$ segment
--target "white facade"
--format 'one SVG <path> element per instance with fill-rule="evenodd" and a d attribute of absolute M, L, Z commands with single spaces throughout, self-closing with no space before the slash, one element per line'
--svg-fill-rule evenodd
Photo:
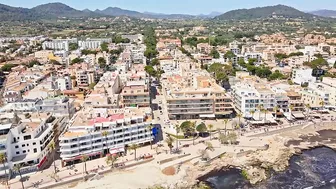
<path fill-rule="evenodd" d="M 65 90 L 69 90 L 72 89 L 72 85 L 71 78 L 68 76 L 66 76 L 62 78 L 58 78 L 56 81 L 57 89 L 61 90 L 61 91 Z"/>
<path fill-rule="evenodd" d="M 79 40 L 78 45 L 81 49 L 96 49 L 101 47 L 99 46 L 103 43 L 100 41 L 80 41 Z"/>
<path fill-rule="evenodd" d="M 9 163 L 9 167 L 11 168 L 18 164 L 24 164 L 24 166 L 21 170 L 22 174 L 36 171 L 40 169 L 50 156 L 49 151 L 48 145 L 54 140 L 55 134 L 55 127 L 57 124 L 59 128 L 67 122 L 62 118 L 56 118 L 51 115 L 43 114 L 38 114 L 38 117 L 37 114 L 27 119 L 22 119 L 19 125 L 11 129 L 7 136 L 7 156 Z M 18 174 L 13 171 L 12 174 Z"/>
<path fill-rule="evenodd" d="M 292 74 L 292 80 L 295 84 L 299 84 L 300 85 L 304 83 L 306 83 L 315 82 L 316 80 L 316 79 L 313 75 L 312 77 L 312 72 L 313 70 L 309 68 L 307 69 L 302 68 L 298 69 L 293 69 Z"/>
<path fill-rule="evenodd" d="M 242 113 L 244 117 L 251 116 L 250 111 L 255 111 L 255 112 L 259 111 L 259 106 L 262 106 L 264 109 L 271 110 L 276 106 L 276 102 L 277 102 L 275 93 L 271 90 L 267 88 L 256 88 L 247 84 L 237 83 L 233 89 L 234 106 Z"/>
<path fill-rule="evenodd" d="M 43 42 L 42 47 L 44 50 L 49 49 L 58 50 L 62 50 L 69 51 L 69 42 L 67 41 L 60 41 L 56 40 L 58 41 L 53 41 L 49 42 L 47 41 Z"/>
<path fill-rule="evenodd" d="M 146 128 L 152 123 L 146 119 L 148 115 L 144 114 L 132 114 L 126 115 L 125 113 L 121 113 L 112 115 L 107 115 L 107 109 L 100 108 L 101 112 L 96 115 L 102 116 L 89 119 L 85 112 L 78 112 L 69 123 L 68 130 L 60 136 L 60 147 L 61 157 L 64 162 L 73 161 L 79 158 L 83 155 L 87 155 L 90 157 L 100 155 L 104 149 L 106 154 L 110 152 L 114 149 L 123 148 L 127 145 L 148 143 L 153 140 L 152 131 Z M 105 138 L 101 133 L 105 131 L 109 134 Z M 116 112 L 125 110 L 118 109 L 120 110 L 115 110 Z"/>

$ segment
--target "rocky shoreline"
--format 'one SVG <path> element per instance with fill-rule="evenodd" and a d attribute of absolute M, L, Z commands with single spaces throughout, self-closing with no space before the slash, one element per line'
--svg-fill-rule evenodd
<path fill-rule="evenodd" d="M 336 128 L 332 123 L 316 129 L 313 127 L 293 132 L 293 131 L 271 136 L 266 138 L 269 142 L 269 148 L 266 150 L 258 150 L 244 154 L 240 157 L 235 154 L 226 154 L 220 158 L 215 160 L 208 164 L 198 166 L 193 172 L 193 174 L 188 174 L 188 183 L 195 185 L 206 175 L 219 171 L 229 169 L 233 167 L 242 170 L 243 176 L 247 178 L 250 183 L 254 185 L 266 180 L 269 178 L 269 170 L 273 170 L 276 172 L 280 172 L 284 171 L 288 168 L 291 157 L 295 155 L 300 155 L 304 150 L 308 150 L 324 146 L 336 150 Z"/>

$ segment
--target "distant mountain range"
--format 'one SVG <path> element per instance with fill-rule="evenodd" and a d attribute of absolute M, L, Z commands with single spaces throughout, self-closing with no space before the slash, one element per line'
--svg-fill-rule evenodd
<path fill-rule="evenodd" d="M 249 9 L 243 9 L 233 10 L 225 13 L 216 17 L 215 18 L 215 19 L 222 20 L 239 20 L 252 19 L 256 19 L 269 18 L 273 16 L 280 16 L 288 18 L 312 18 L 315 16 L 314 15 L 300 11 L 292 7 L 287 6 L 283 5 L 275 5 L 277 6 L 272 6 L 260 7 Z"/>
<path fill-rule="evenodd" d="M 167 14 L 159 13 L 145 12 L 141 13 L 141 12 L 123 9 L 116 7 L 108 7 L 107 9 L 101 10 L 98 9 L 93 12 L 104 15 L 113 16 L 127 16 L 139 18 L 143 18 L 162 19 L 186 19 L 205 18 L 212 18 L 222 13 L 213 12 L 208 15 L 198 15 L 178 14 Z"/>
<path fill-rule="evenodd" d="M 207 19 L 214 18 L 218 20 L 233 20 L 250 19 L 267 18 L 275 15 L 280 16 L 294 18 L 312 18 L 316 15 L 302 12 L 294 8 L 283 5 L 260 7 L 249 9 L 232 10 L 223 14 L 218 12 L 213 12 L 207 15 L 169 14 L 145 12 L 141 12 L 123 9 L 116 7 L 109 7 L 103 10 L 99 10 L 99 9 L 92 11 L 88 9 L 81 10 L 77 10 L 67 5 L 60 3 L 49 3 L 47 4 L 40 5 L 30 9 L 27 8 L 13 7 L 2 4 L 0 4 L 0 21 L 18 21 L 35 20 L 64 18 L 72 18 L 105 17 L 127 16 L 131 17 L 140 18 L 165 19 Z M 326 15 L 326 11 L 324 11 Z M 315 13 L 320 16 L 319 14 Z"/>
<path fill-rule="evenodd" d="M 336 18 L 336 10 L 330 10 L 322 9 L 324 10 L 319 10 L 308 12 L 311 14 L 318 15 L 316 16 L 329 17 Z"/>

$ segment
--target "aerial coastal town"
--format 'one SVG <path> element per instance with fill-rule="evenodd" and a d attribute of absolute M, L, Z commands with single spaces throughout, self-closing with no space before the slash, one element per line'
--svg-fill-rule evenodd
<path fill-rule="evenodd" d="M 214 170 L 232 166 L 240 168 L 244 177 L 252 184 L 257 184 L 267 179 L 267 170 L 284 171 L 289 165 L 290 158 L 303 150 L 323 146 L 336 150 L 336 32 L 309 31 L 302 26 L 290 34 L 281 31 L 254 34 L 239 33 L 228 39 L 216 33 L 214 28 L 206 24 L 168 28 L 147 26 L 140 31 L 120 32 L 105 36 L 83 37 L 79 31 L 79 37 L 47 35 L 13 36 L 0 37 L 0 99 L 0 168 L 1 188 L 63 188 L 146 188 L 150 189 L 187 188 L 203 189 L 212 188 L 199 178 Z M 283 19 L 274 12 L 269 19 Z M 232 26 L 226 32 L 235 32 L 236 27 Z M 157 22 L 146 17 L 146 22 Z M 128 19 L 118 16 L 119 21 Z M 335 178 L 327 182 L 335 183 Z"/>

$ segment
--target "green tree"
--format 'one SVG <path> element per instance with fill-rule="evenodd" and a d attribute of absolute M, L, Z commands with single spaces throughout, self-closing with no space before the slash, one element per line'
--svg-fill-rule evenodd
<path fill-rule="evenodd" d="M 22 187 L 22 189 L 24 189 L 24 186 L 23 181 L 24 183 L 22 176 L 21 169 L 23 166 L 23 164 L 16 164 L 13 168 L 13 170 L 19 173 L 21 185 Z"/>
<path fill-rule="evenodd" d="M 97 83 L 93 83 L 89 84 L 89 89 L 93 90 L 96 84 Z"/>
<path fill-rule="evenodd" d="M 72 51 L 77 50 L 79 46 L 78 45 L 77 43 L 69 43 L 69 50 Z"/>
<path fill-rule="evenodd" d="M 216 59 L 220 58 L 220 55 L 218 51 L 214 48 L 213 48 L 210 53 L 210 55 L 211 57 Z"/>
<path fill-rule="evenodd" d="M 104 42 L 100 45 L 101 50 L 107 52 L 109 51 L 108 47 L 108 43 Z"/>
<path fill-rule="evenodd" d="M 272 73 L 269 77 L 269 80 L 274 80 L 281 79 L 279 80 L 284 79 L 286 78 L 282 73 L 281 74 L 279 70 L 276 70 L 276 71 Z"/>
<path fill-rule="evenodd" d="M 303 65 L 311 67 L 313 69 L 320 69 L 324 66 L 328 66 L 328 62 L 324 59 L 323 58 L 319 58 L 317 59 L 316 59 L 310 62 L 305 62 Z"/>
<path fill-rule="evenodd" d="M 232 59 L 233 58 L 237 56 L 231 51 L 227 51 L 224 56 L 224 58 Z"/>
<path fill-rule="evenodd" d="M 114 166 L 114 164 L 118 159 L 118 157 L 114 155 L 109 155 L 105 158 L 107 159 L 105 160 L 107 165 L 111 164 L 111 170 Z"/>
<path fill-rule="evenodd" d="M 132 149 L 134 152 L 134 158 L 136 161 L 136 152 L 139 147 L 139 145 L 137 144 L 133 144 L 129 147 L 131 151 Z"/>
<path fill-rule="evenodd" d="M 145 128 L 149 131 L 150 131 L 151 137 L 152 135 L 152 130 L 154 127 L 152 123 L 150 124 Z M 150 146 L 152 150 L 152 140 L 150 140 Z"/>
<path fill-rule="evenodd" d="M 153 67 L 154 66 L 148 65 L 146 67 L 145 65 L 145 70 L 148 75 L 152 77 L 155 77 L 157 72 L 156 71 Z"/>
<path fill-rule="evenodd" d="M 50 151 L 52 154 L 54 169 L 54 173 L 56 174 L 57 173 L 55 161 L 55 155 L 56 145 L 54 141 L 53 141 L 49 143 L 48 147 Z"/>
<path fill-rule="evenodd" d="M 289 57 L 285 54 L 281 53 L 278 53 L 273 56 L 279 60 L 282 60 L 287 58 Z"/>
<path fill-rule="evenodd" d="M 207 129 L 207 128 L 205 124 L 203 123 L 200 124 L 196 126 L 196 131 L 198 131 L 201 135 L 208 130 Z"/>
<path fill-rule="evenodd" d="M 256 58 L 251 58 L 249 59 L 248 60 L 248 64 L 250 65 L 254 65 L 255 62 L 258 62 L 258 59 Z"/>
<path fill-rule="evenodd" d="M 106 66 L 106 62 L 105 58 L 101 57 L 98 58 L 98 63 L 100 68 L 105 68 Z"/>
<path fill-rule="evenodd" d="M 30 61 L 27 66 L 30 68 L 34 66 L 35 65 L 42 65 L 39 61 L 35 60 L 31 61 Z"/>
<path fill-rule="evenodd" d="M 1 67 L 1 71 L 6 72 L 10 72 L 12 68 L 17 66 L 18 65 L 10 64 L 5 64 Z"/>
<path fill-rule="evenodd" d="M 85 172 L 87 175 L 88 171 L 87 173 L 87 168 L 86 163 L 89 158 L 87 155 L 83 155 L 81 158 L 81 162 L 84 162 L 84 168 L 83 166 L 84 170 L 84 174 Z"/>
<path fill-rule="evenodd" d="M 6 184 L 9 188 L 9 185 L 7 171 L 6 165 L 7 161 L 6 154 L 4 153 L 0 153 L 0 163 L 2 164 L 5 171 L 5 176 Z"/>
<path fill-rule="evenodd" d="M 151 64 L 152 66 L 156 66 L 160 65 L 160 63 L 159 59 L 155 58 L 151 60 Z"/>
<path fill-rule="evenodd" d="M 81 58 L 76 58 L 72 60 L 70 65 L 71 65 L 85 61 Z"/>
<path fill-rule="evenodd" d="M 176 147 L 178 150 L 178 138 L 181 128 L 180 130 L 180 125 L 176 124 L 174 127 L 174 128 L 176 131 L 176 136 L 177 134 L 176 141 Z"/>
<path fill-rule="evenodd" d="M 105 138 L 105 145 L 106 149 L 109 149 L 107 142 L 108 138 L 106 137 L 109 135 L 108 131 L 104 131 L 100 134 Z M 105 154 L 104 148 L 103 144 L 102 147 L 103 149 L 102 150 L 103 152 L 101 153 Z"/>
<path fill-rule="evenodd" d="M 167 144 L 170 150 L 170 154 L 172 152 L 174 139 L 170 136 L 168 136 L 165 141 Z"/>
<path fill-rule="evenodd" d="M 207 126 L 208 128 L 210 139 L 211 141 L 211 133 L 214 127 L 214 125 L 210 124 Z"/>

